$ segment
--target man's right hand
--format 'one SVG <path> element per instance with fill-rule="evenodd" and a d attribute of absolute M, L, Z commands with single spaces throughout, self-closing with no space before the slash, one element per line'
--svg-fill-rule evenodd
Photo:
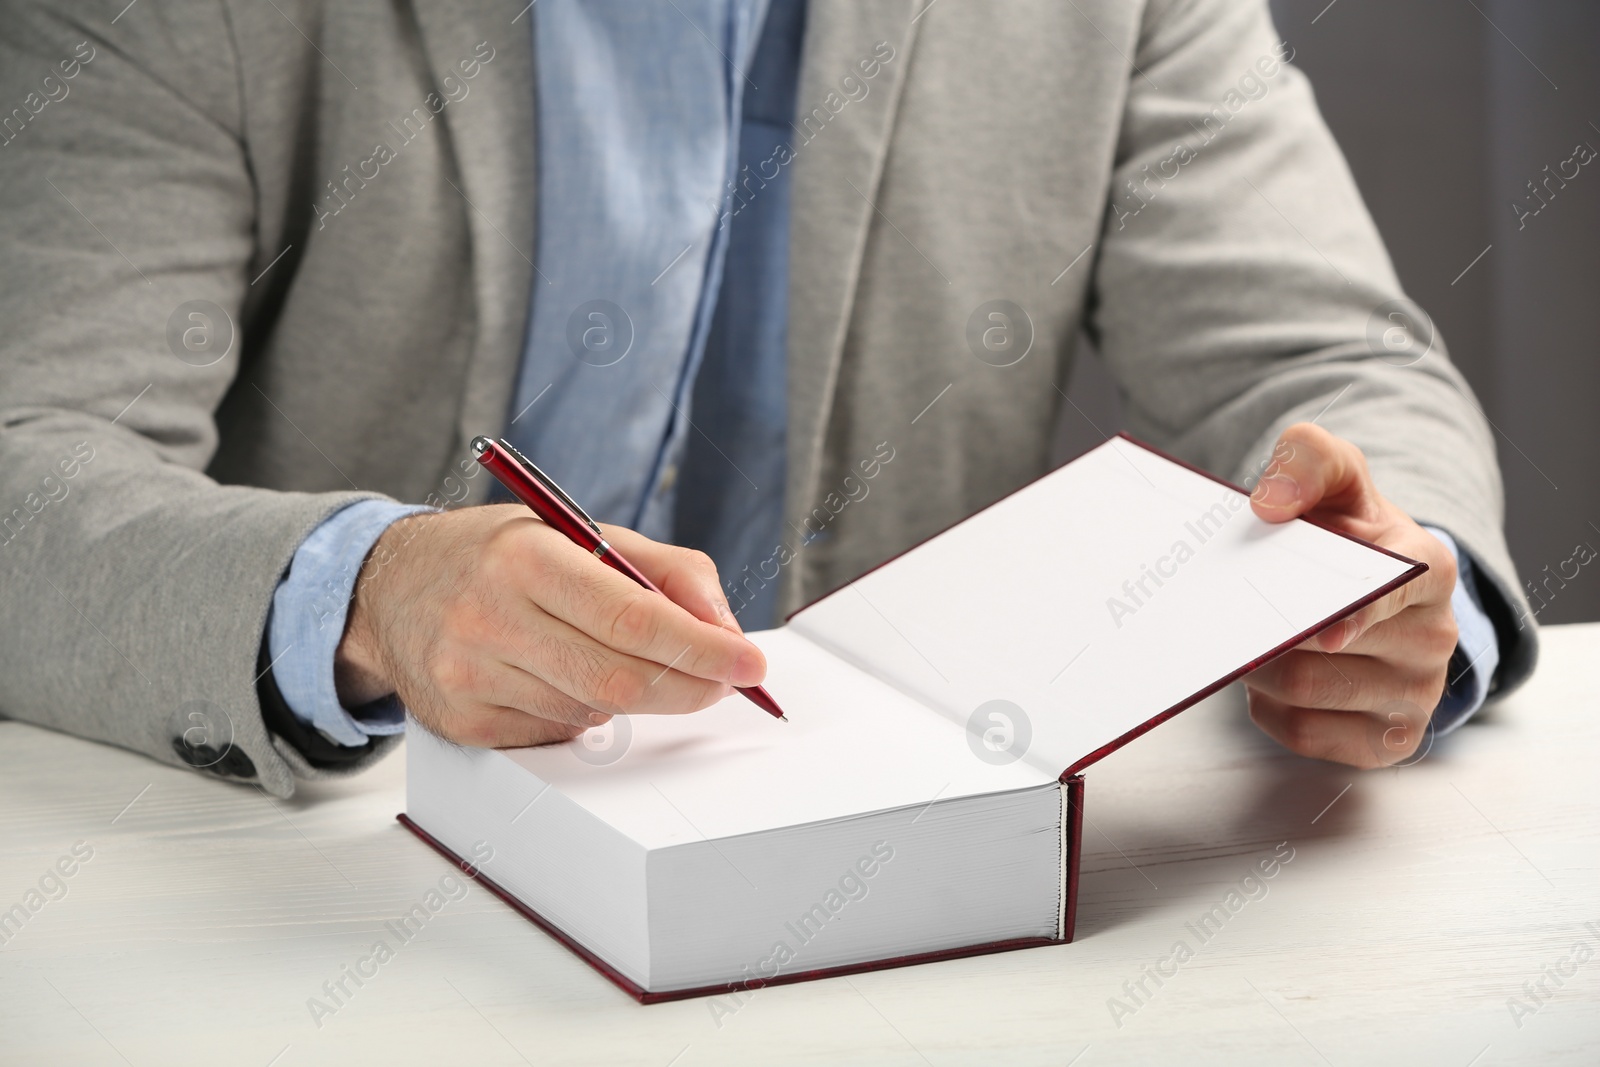
<path fill-rule="evenodd" d="M 662 596 L 640 587 L 516 505 L 494 505 L 410 516 L 386 530 L 363 565 L 334 665 L 340 702 L 352 708 L 394 692 L 421 724 L 450 741 L 481 747 L 512 747 L 566 740 L 618 713 L 687 713 L 707 707 L 728 695 L 732 686 L 759 685 L 767 669 L 761 651 L 744 637 L 721 591 L 714 564 L 702 553 L 662 544 L 620 527 L 603 527 L 607 540 L 667 594 Z"/>

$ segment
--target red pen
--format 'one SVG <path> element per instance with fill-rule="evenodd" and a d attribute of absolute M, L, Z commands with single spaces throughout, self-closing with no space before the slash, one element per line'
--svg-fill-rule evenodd
<path fill-rule="evenodd" d="M 506 441 L 497 442 L 479 435 L 470 443 L 473 455 L 501 484 L 549 525 L 606 564 L 642 586 L 658 594 L 662 591 L 606 541 L 594 520 L 548 476 Z M 783 721 L 788 721 L 781 708 L 761 686 L 737 687 L 738 691 L 770 715 Z"/>

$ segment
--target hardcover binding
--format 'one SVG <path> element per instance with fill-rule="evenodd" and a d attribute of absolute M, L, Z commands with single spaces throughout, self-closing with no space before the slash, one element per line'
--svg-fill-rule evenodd
<path fill-rule="evenodd" d="M 468 876 L 541 929 L 639 1003 L 649 1004 L 688 999 L 920 964 L 1071 942 L 1073 934 L 1081 850 L 1083 780 L 1076 776 L 1066 782 L 1069 809 L 1072 813 L 1068 840 L 1064 936 L 1059 938 L 1020 938 L 895 957 L 734 982 L 658 992 L 648 991 L 629 979 L 483 873 L 481 869 L 464 860 L 403 813 L 397 815 L 397 821 Z"/>
<path fill-rule="evenodd" d="M 1065 902 L 1062 929 L 1062 943 L 1071 942 L 1074 936 L 1080 869 L 1084 795 L 1084 777 L 1078 773 L 1064 779 L 1070 821 L 1065 828 L 1067 841 Z"/>
<path fill-rule="evenodd" d="M 1379 589 L 1303 631 L 1223 678 L 1157 714 L 1105 745 L 1079 758 L 1062 772 L 1059 780 L 1066 783 L 1086 768 L 1179 713 L 1217 692 L 1312 637 L 1331 624 L 1342 619 L 1404 585 L 1428 570 L 1427 565 L 1322 522 L 1301 516 L 1302 520 L 1334 534 L 1410 565 L 1409 569 Z M 1246 490 L 1210 472 L 1148 444 L 1124 431 L 1113 436 L 1226 487 L 1248 496 Z M 940 530 L 863 572 L 850 581 L 815 598 L 786 616 L 785 622 L 791 621 L 803 611 L 842 588 L 885 566 L 946 531 Z M 970 515 L 963 522 L 991 508 L 1057 470 L 1059 466 L 1004 495 Z"/>

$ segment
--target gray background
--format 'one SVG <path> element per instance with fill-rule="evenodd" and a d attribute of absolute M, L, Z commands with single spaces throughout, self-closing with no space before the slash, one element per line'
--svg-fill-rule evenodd
<path fill-rule="evenodd" d="M 1600 550 L 1600 483 L 1592 464 L 1600 457 L 1600 360 L 1600 159 L 1587 166 L 1520 230 L 1512 203 L 1527 196 L 1526 183 L 1571 157 L 1579 141 L 1600 149 L 1600 3 L 1595 0 L 1333 0 L 1272 0 L 1275 20 L 1316 90 L 1322 110 L 1345 152 L 1410 295 L 1429 313 L 1493 423 L 1506 484 L 1510 548 L 1524 580 L 1547 578 L 1583 541 Z M 1082 413 L 1068 407 L 1062 420 L 1063 455 L 1079 453 L 1122 425 L 1117 392 L 1097 359 L 1082 359 L 1069 392 Z M 1540 622 L 1600 620 L 1599 559 L 1561 587 L 1551 580 Z"/>

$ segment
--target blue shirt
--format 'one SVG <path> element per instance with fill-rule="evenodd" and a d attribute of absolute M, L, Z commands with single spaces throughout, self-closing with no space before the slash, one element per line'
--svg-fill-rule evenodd
<path fill-rule="evenodd" d="M 773 165 L 792 130 L 805 0 L 677 0 L 665 6 L 628 0 L 541 0 L 532 9 L 538 114 L 539 218 L 530 326 L 505 434 L 599 518 L 710 553 L 747 631 L 773 624 L 777 582 L 740 583 L 744 573 L 771 555 L 780 538 L 786 451 L 786 350 L 790 167 Z M 372 500 L 349 506 L 327 519 L 302 543 L 275 594 L 267 632 L 274 679 L 292 712 L 335 742 L 352 746 L 403 729 L 404 709 L 392 698 L 347 711 L 336 698 L 332 664 L 360 564 L 388 524 L 418 508 Z M 1433 726 L 1441 732 L 1457 725 L 1483 702 L 1498 658 L 1492 626 L 1475 598 L 1469 559 L 1464 559 L 1453 605 L 1463 637 Z"/>
<path fill-rule="evenodd" d="M 1435 527 L 1424 527 L 1443 542 L 1456 560 L 1458 577 L 1450 602 L 1458 630 L 1458 646 L 1449 664 L 1445 690 L 1428 726 L 1433 735 L 1447 733 L 1462 723 L 1484 703 L 1500 660 L 1497 636 L 1492 622 L 1483 608 L 1477 585 L 1476 569 L 1471 557 L 1464 554 L 1449 533 Z"/>
<path fill-rule="evenodd" d="M 533 8 L 538 107 L 539 213 L 535 259 L 545 280 L 534 285 L 530 326 L 507 436 L 601 521 L 629 526 L 659 541 L 672 539 L 677 479 L 693 421 L 690 403 L 723 273 L 729 235 L 714 207 L 735 175 L 743 90 L 766 0 L 676 0 L 671 4 L 642 4 L 634 0 L 546 0 Z"/>
<path fill-rule="evenodd" d="M 676 543 L 705 550 L 717 564 L 731 607 L 747 631 L 775 625 L 778 583 L 756 572 L 773 556 L 782 537 L 787 457 L 787 374 L 788 280 L 792 135 L 806 0 L 772 0 L 744 93 L 737 174 L 721 201 L 718 223 L 728 234 L 723 283 L 690 406 L 696 431 L 689 436 L 679 486 L 674 530 Z"/>

